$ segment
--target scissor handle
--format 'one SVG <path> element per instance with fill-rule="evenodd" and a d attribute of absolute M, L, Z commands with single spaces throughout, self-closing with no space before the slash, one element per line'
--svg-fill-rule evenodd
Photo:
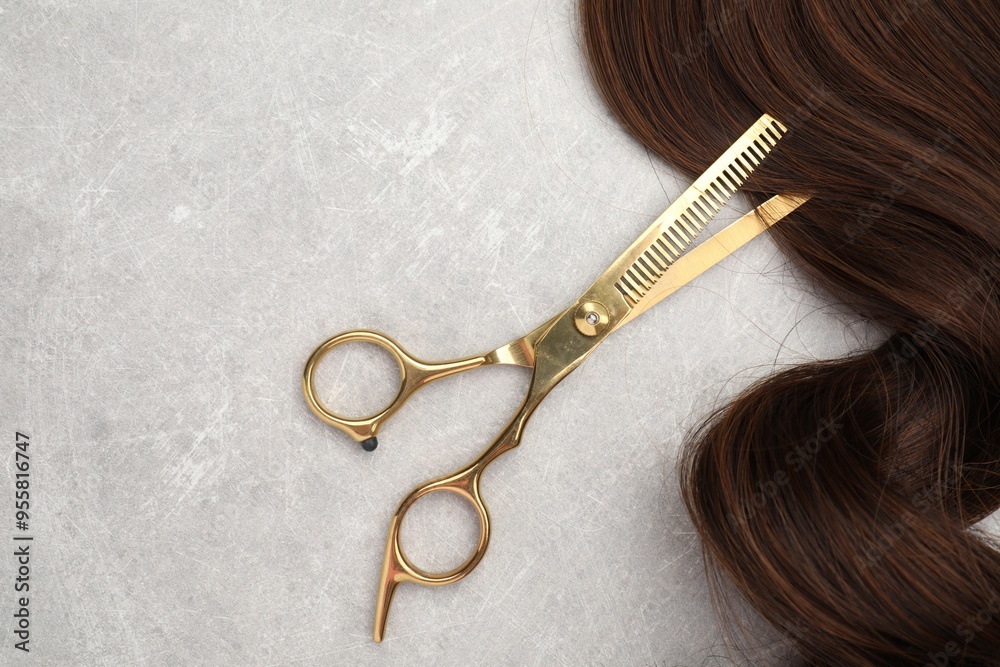
<path fill-rule="evenodd" d="M 303 374 L 303 391 L 307 403 L 316 415 L 325 422 L 340 429 L 362 444 L 367 451 L 373 451 L 377 445 L 376 435 L 381 425 L 401 407 L 418 388 L 437 379 L 478 367 L 487 362 L 486 356 L 481 356 L 438 363 L 425 362 L 414 357 L 407 352 L 391 338 L 378 332 L 367 330 L 352 330 L 333 336 L 318 346 L 307 360 Z M 388 406 L 378 412 L 365 417 L 351 418 L 338 415 L 327 408 L 316 394 L 314 376 L 318 363 L 332 348 L 349 342 L 364 342 L 376 344 L 389 351 L 397 363 L 400 373 L 400 380 L 397 393 Z"/>
<path fill-rule="evenodd" d="M 447 477 L 431 481 L 416 487 L 403 499 L 392 518 L 388 536 L 376 607 L 373 637 L 377 643 L 382 640 L 390 604 L 396 587 L 402 582 L 411 582 L 432 586 L 446 585 L 461 580 L 475 568 L 485 554 L 490 538 L 490 516 L 479 490 L 482 467 L 474 466 L 462 470 Z M 431 573 L 416 566 L 407 558 L 400 541 L 400 529 L 405 515 L 415 502 L 424 496 L 436 492 L 450 492 L 459 495 L 471 504 L 477 512 L 480 523 L 480 533 L 478 542 L 471 556 L 462 565 L 443 573 Z"/>
<path fill-rule="evenodd" d="M 480 492 L 480 484 L 482 473 L 490 463 L 505 452 L 518 446 L 525 423 L 540 399 L 540 395 L 530 393 L 517 414 L 495 441 L 470 464 L 451 474 L 417 486 L 401 501 L 392 518 L 387 539 L 375 614 L 373 637 L 376 642 L 382 641 L 393 593 L 400 583 L 410 582 L 431 586 L 447 585 L 461 580 L 475 569 L 485 554 L 490 541 L 490 515 Z M 407 512 L 418 499 L 430 493 L 443 491 L 452 492 L 462 497 L 474 507 L 480 520 L 480 533 L 478 542 L 469 558 L 458 567 L 442 573 L 430 573 L 416 566 L 407 558 L 400 541 L 401 524 Z"/>

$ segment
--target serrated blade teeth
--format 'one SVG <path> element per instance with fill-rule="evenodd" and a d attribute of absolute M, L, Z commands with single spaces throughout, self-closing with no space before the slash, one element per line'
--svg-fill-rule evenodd
<path fill-rule="evenodd" d="M 697 235 L 743 184 L 750 175 L 767 157 L 788 129 L 766 113 L 749 129 L 679 197 L 641 238 L 649 238 L 632 263 L 615 283 L 616 289 L 634 306 L 691 244 Z"/>

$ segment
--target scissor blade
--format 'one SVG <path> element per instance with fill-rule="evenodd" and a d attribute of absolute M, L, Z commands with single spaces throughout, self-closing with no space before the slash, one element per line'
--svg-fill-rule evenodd
<path fill-rule="evenodd" d="M 601 277 L 595 285 L 602 292 L 609 288 L 615 292 L 598 300 L 619 298 L 630 308 L 642 302 L 663 276 L 685 252 L 695 238 L 745 181 L 753 170 L 765 159 L 787 130 L 783 125 L 765 113 L 745 132 L 632 243 Z"/>
<path fill-rule="evenodd" d="M 691 250 L 675 261 L 662 277 L 620 321 L 618 327 L 623 326 L 715 265 L 806 202 L 809 198 L 784 195 L 776 195 Z"/>
<path fill-rule="evenodd" d="M 523 406 L 525 419 L 546 394 L 574 369 L 605 339 L 623 325 L 692 280 L 746 243 L 805 202 L 808 198 L 777 195 L 679 258 L 640 302 L 631 308 L 620 299 L 616 303 L 609 300 L 602 302 L 592 298 L 601 284 L 597 284 L 574 304 L 555 318 L 552 325 L 543 332 L 535 344 L 535 367 L 528 396 Z M 590 322 L 585 316 L 588 311 L 598 314 L 597 322 Z"/>

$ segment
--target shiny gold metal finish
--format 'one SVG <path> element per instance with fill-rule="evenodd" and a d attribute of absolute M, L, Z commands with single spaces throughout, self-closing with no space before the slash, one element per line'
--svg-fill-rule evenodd
<path fill-rule="evenodd" d="M 516 365 L 530 367 L 534 365 L 534 342 L 547 325 L 543 325 L 527 335 L 484 355 L 436 363 L 419 360 L 408 353 L 391 338 L 378 332 L 365 330 L 357 330 L 341 333 L 325 341 L 313 351 L 306 363 L 303 374 L 303 390 L 307 404 L 320 419 L 344 432 L 360 443 L 375 437 L 382 424 L 398 410 L 420 387 L 436 380 L 458 373 L 487 365 Z M 349 418 L 335 414 L 324 405 L 317 395 L 314 382 L 314 374 L 321 359 L 333 348 L 348 342 L 363 342 L 376 344 L 388 350 L 396 361 L 400 372 L 400 382 L 396 395 L 387 407 L 373 415 L 357 418 Z"/>
<path fill-rule="evenodd" d="M 413 358 L 389 337 L 370 331 L 349 331 L 325 341 L 311 355 L 304 370 L 303 387 L 307 403 L 320 418 L 364 443 L 374 438 L 381 425 L 420 387 L 439 378 L 486 365 L 513 364 L 532 368 L 531 381 L 522 405 L 498 438 L 470 464 L 456 471 L 416 487 L 400 502 L 390 524 L 376 606 L 373 637 L 377 642 L 383 639 L 391 600 L 398 585 L 406 581 L 433 586 L 455 583 L 470 573 L 484 556 L 490 537 L 490 516 L 480 492 L 481 474 L 494 459 L 519 445 L 526 423 L 544 397 L 612 333 L 705 271 L 805 202 L 807 198 L 778 195 L 688 252 L 692 241 L 786 131 L 782 125 L 765 114 L 661 215 L 569 308 L 530 333 L 488 354 L 434 364 Z M 385 347 L 395 357 L 401 372 L 400 386 L 394 400 L 380 413 L 359 419 L 347 419 L 330 412 L 317 398 L 313 381 L 316 364 L 334 346 L 352 341 L 371 342 Z M 480 519 L 480 538 L 468 561 L 446 573 L 429 573 L 409 562 L 400 544 L 400 526 L 407 511 L 420 498 L 433 492 L 452 492 L 472 503 Z"/>
<path fill-rule="evenodd" d="M 614 290 L 630 307 L 638 304 L 687 248 L 714 215 L 742 185 L 753 170 L 768 154 L 787 129 L 768 115 L 764 115 L 750 128 L 705 172 L 661 214 L 647 230 L 619 257 L 598 282 L 613 277 Z M 594 297 L 611 308 L 612 300 Z M 606 291 L 601 284 L 600 293 Z"/>
<path fill-rule="evenodd" d="M 689 251 L 675 262 L 656 285 L 651 288 L 644 297 L 616 326 L 620 328 L 664 299 L 716 264 L 750 240 L 806 202 L 809 197 L 797 197 L 786 195 L 778 195 L 764 202 L 761 206 L 742 217 Z"/>
<path fill-rule="evenodd" d="M 574 319 L 574 323 L 578 331 L 587 336 L 594 336 L 600 333 L 606 329 L 610 321 L 610 317 L 607 308 L 599 303 L 589 302 L 581 305 L 577 310 Z"/>

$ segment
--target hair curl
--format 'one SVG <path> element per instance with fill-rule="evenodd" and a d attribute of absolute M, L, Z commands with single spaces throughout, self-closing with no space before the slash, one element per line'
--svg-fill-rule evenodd
<path fill-rule="evenodd" d="M 583 36 L 594 79 L 612 113 L 647 147 L 688 175 L 697 175 L 764 111 L 784 122 L 791 130 L 746 186 L 754 205 L 777 193 L 809 195 L 812 200 L 769 232 L 784 253 L 817 284 L 892 333 L 884 343 L 847 357 L 792 368 L 759 382 L 709 419 L 686 447 L 681 466 L 683 498 L 702 539 L 710 580 L 723 609 L 727 581 L 792 642 L 809 665 L 1000 665 L 1000 555 L 989 536 L 972 525 L 1000 507 L 1000 36 L 1000 5 L 993 0 L 931 2 L 925 0 L 580 0 Z"/>

